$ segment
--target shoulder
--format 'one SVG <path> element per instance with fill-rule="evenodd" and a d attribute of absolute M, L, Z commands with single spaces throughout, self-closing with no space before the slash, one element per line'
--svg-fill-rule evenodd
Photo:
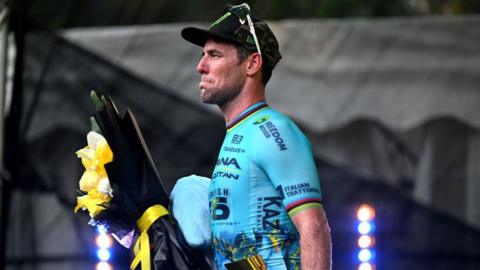
<path fill-rule="evenodd" d="M 273 109 L 269 108 L 262 111 L 253 117 L 249 123 L 249 127 L 255 144 L 264 149 L 270 149 L 273 151 L 279 151 L 283 152 L 292 147 L 295 147 L 299 145 L 309 145 L 309 142 L 303 133 L 291 119 L 285 115 Z"/>
<path fill-rule="evenodd" d="M 278 137 L 282 135 L 282 133 L 291 135 L 294 134 L 299 136 L 304 137 L 303 133 L 294 122 L 287 116 L 273 109 L 269 108 L 269 110 L 264 110 L 260 116 L 254 122 L 253 120 L 253 125 L 259 127 L 265 127 L 268 132 L 271 136 Z"/>

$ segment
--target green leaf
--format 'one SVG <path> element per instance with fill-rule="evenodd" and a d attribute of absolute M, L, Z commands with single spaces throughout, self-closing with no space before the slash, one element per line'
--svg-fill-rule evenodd
<path fill-rule="evenodd" d="M 91 100 L 92 100 L 95 106 L 97 111 L 102 110 L 103 110 L 104 106 L 104 102 L 102 102 L 102 101 L 95 91 L 96 90 L 92 90 L 90 93 Z"/>
<path fill-rule="evenodd" d="M 93 116 L 89 118 L 91 126 L 91 130 L 98 133 L 103 135 L 100 129 L 98 124 Z"/>

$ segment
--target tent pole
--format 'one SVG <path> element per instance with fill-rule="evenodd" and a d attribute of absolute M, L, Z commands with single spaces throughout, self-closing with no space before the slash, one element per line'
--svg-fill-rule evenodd
<path fill-rule="evenodd" d="M 4 133 L 5 107 L 7 63 L 7 54 L 8 50 L 7 46 L 8 34 L 8 9 L 6 6 L 6 1 L 1 1 L 0 4 L 0 193 L 1 197 L 0 208 L 0 265 L 5 266 L 6 260 L 6 238 L 9 198 L 9 189 L 6 182 L 4 171 Z"/>
<path fill-rule="evenodd" d="M 9 15 L 6 21 L 6 25 L 10 25 L 12 31 L 13 29 L 14 40 L 16 51 L 14 66 L 13 80 L 10 110 L 6 116 L 2 118 L 3 131 L 6 131 L 2 135 L 2 162 L 1 180 L 0 231 L 0 266 L 6 266 L 6 256 L 8 221 L 10 214 L 10 206 L 15 175 L 18 171 L 17 165 L 19 144 L 19 126 L 22 107 L 23 81 L 23 58 L 24 42 L 26 30 L 26 24 L 28 0 L 11 1 L 0 0 L 0 6 L 10 5 L 2 10 L 9 10 Z M 3 117 L 3 109 L 6 102 L 2 102 L 2 110 L 1 114 Z M 2 95 L 4 94 L 5 86 L 1 86 Z"/>

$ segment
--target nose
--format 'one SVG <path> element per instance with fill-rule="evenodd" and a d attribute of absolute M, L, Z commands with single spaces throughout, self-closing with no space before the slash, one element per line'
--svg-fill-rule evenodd
<path fill-rule="evenodd" d="M 199 74 L 206 74 L 208 71 L 208 67 L 206 62 L 206 58 L 204 54 L 201 59 L 199 61 L 197 65 L 196 69 Z"/>

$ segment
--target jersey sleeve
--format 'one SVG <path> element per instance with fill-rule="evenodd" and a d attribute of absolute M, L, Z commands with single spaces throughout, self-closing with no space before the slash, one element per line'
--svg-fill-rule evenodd
<path fill-rule="evenodd" d="M 278 118 L 274 118 L 263 123 L 259 128 L 259 132 L 256 137 L 254 160 L 265 172 L 268 176 L 281 197 L 284 205 L 289 215 L 292 216 L 303 210 L 308 208 L 321 207 L 321 192 L 319 179 L 310 144 L 306 137 L 294 123 L 288 119 Z"/>

